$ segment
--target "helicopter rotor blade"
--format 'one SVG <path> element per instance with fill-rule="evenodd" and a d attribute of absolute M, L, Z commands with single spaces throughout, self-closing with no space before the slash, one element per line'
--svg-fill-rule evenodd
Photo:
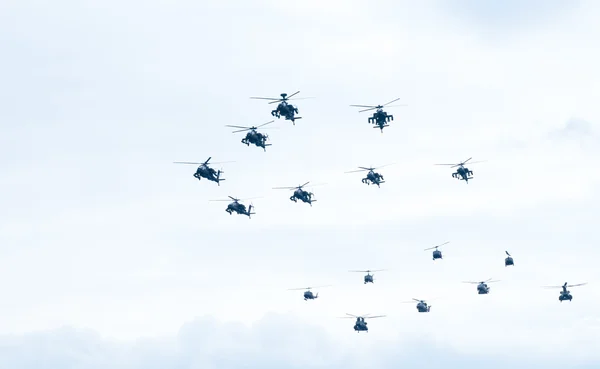
<path fill-rule="evenodd" d="M 298 91 L 288 96 L 286 96 L 286 99 L 289 99 L 296 95 L 300 93 L 300 91 Z"/>
<path fill-rule="evenodd" d="M 205 163 L 191 162 L 174 162 L 172 163 L 179 164 L 187 164 L 198 165 L 202 165 Z"/>
<path fill-rule="evenodd" d="M 465 281 L 461 282 L 463 283 L 472 284 L 480 284 L 481 282 Z"/>
<path fill-rule="evenodd" d="M 360 317 L 352 314 L 347 313 L 345 314 L 349 316 L 348 317 L 356 318 Z"/>
<path fill-rule="evenodd" d="M 385 104 L 382 105 L 384 106 L 388 105 L 396 101 L 400 100 L 400 98 L 396 98 L 398 99 L 395 99 Z"/>
<path fill-rule="evenodd" d="M 271 189 L 282 189 L 293 190 L 297 188 L 298 187 L 275 187 Z"/>
<path fill-rule="evenodd" d="M 279 101 L 283 99 L 279 98 L 274 98 L 258 97 L 250 97 L 250 99 L 255 99 L 268 100 L 272 100 Z"/>
<path fill-rule="evenodd" d="M 252 129 L 252 127 L 237 126 L 235 125 L 225 125 L 225 127 L 235 128 L 244 129 Z"/>
<path fill-rule="evenodd" d="M 376 168 L 368 167 L 370 168 L 362 167 L 357 167 L 360 168 L 363 170 L 369 170 L 369 171 L 374 169 Z"/>
<path fill-rule="evenodd" d="M 243 129 L 235 131 L 232 131 L 232 133 L 237 133 L 246 131 L 251 130 L 253 129 L 250 128 L 248 129 Z"/>
<path fill-rule="evenodd" d="M 361 105 L 349 105 L 352 107 L 370 108 L 376 108 L 377 106 Z"/>
<path fill-rule="evenodd" d="M 511 256 L 508 251 L 505 251 L 506 254 L 510 257 Z"/>
<path fill-rule="evenodd" d="M 436 165 L 451 166 L 456 166 L 460 164 L 433 164 Z"/>
<path fill-rule="evenodd" d="M 448 241 L 444 243 L 436 246 L 434 246 L 424 250 L 425 251 L 433 249 L 437 249 L 437 248 L 447 244 L 451 242 L 449 241 Z"/>
<path fill-rule="evenodd" d="M 371 110 L 378 109 L 379 107 L 378 105 L 377 107 L 367 108 L 369 109 L 360 110 L 359 113 L 362 112 L 370 111 Z"/>
<path fill-rule="evenodd" d="M 298 186 L 298 188 L 301 188 L 305 186 L 309 183 L 311 183 L 309 182 L 311 181 L 307 182 L 302 185 Z"/>
<path fill-rule="evenodd" d="M 266 126 L 264 125 L 266 125 L 270 124 L 274 122 L 274 120 L 267 122 L 260 125 L 255 128 Z"/>
<path fill-rule="evenodd" d="M 365 316 L 362 318 L 367 319 L 379 318 L 386 317 L 386 315 L 378 315 L 374 316 Z"/>
<path fill-rule="evenodd" d="M 567 287 L 573 287 L 582 286 L 587 284 L 587 282 L 585 283 L 571 285 L 567 285 Z"/>
<path fill-rule="evenodd" d="M 396 163 L 391 163 L 389 164 L 388 164 L 374 168 L 373 168 L 370 170 L 374 170 L 382 168 L 393 165 Z"/>
<path fill-rule="evenodd" d="M 369 169 L 358 169 L 360 170 L 356 170 L 345 172 L 343 173 L 350 173 L 361 172 L 371 170 Z"/>

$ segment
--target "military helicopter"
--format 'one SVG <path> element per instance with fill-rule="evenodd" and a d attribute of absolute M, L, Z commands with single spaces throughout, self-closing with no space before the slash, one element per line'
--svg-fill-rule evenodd
<path fill-rule="evenodd" d="M 422 313 L 429 312 L 430 312 L 431 306 L 426 303 L 425 300 L 421 300 L 413 298 L 413 300 L 417 302 L 416 309 L 417 307 L 418 312 Z M 405 301 L 407 302 L 402 302 L 405 303 L 415 303 L 412 301 Z"/>
<path fill-rule="evenodd" d="M 384 178 L 382 175 L 374 171 L 374 170 L 382 168 L 393 164 L 389 164 L 375 168 L 358 167 L 361 169 L 347 172 L 344 173 L 352 173 L 364 171 L 368 171 L 367 175 L 366 177 L 362 179 L 362 183 L 364 183 L 368 185 L 372 184 L 376 184 L 379 188 L 381 183 L 385 183 Z"/>
<path fill-rule="evenodd" d="M 263 148 L 264 151 L 266 151 L 266 146 L 270 146 L 272 145 L 265 142 L 268 140 L 268 135 L 258 132 L 257 129 L 266 125 L 275 122 L 271 121 L 258 126 L 248 127 L 237 126 L 231 125 L 226 125 L 226 127 L 238 128 L 241 130 L 234 131 L 231 133 L 236 133 L 245 131 L 249 131 L 246 135 L 241 141 L 242 143 L 247 145 L 254 144 L 255 146 Z"/>
<path fill-rule="evenodd" d="M 449 241 L 442 244 L 429 248 L 425 249 L 424 251 L 435 249 L 432 254 L 433 259 L 434 261 L 437 259 L 442 259 L 442 252 L 438 250 L 438 247 L 445 245 L 449 243 Z"/>
<path fill-rule="evenodd" d="M 193 176 L 199 180 L 202 178 L 215 182 L 220 186 L 220 181 L 226 180 L 219 177 L 224 172 L 220 170 L 216 171 L 208 166 L 208 162 L 210 161 L 211 157 L 209 157 L 204 163 L 188 162 L 173 162 L 179 164 L 186 164 L 201 165 L 197 169 Z M 219 163 L 211 163 L 213 164 L 232 163 L 230 162 L 221 162 Z"/>
<path fill-rule="evenodd" d="M 351 270 L 348 272 L 355 272 L 366 273 L 368 274 L 364 276 L 364 284 L 370 283 L 374 283 L 374 275 L 373 275 L 369 273 L 380 271 L 385 271 L 385 269 L 382 269 L 378 270 L 364 270 L 366 271 Z"/>
<path fill-rule="evenodd" d="M 476 282 L 464 282 L 462 283 L 477 284 L 477 288 L 478 294 L 487 294 L 490 292 L 490 288 L 487 284 L 487 283 L 491 283 L 498 282 L 498 280 L 491 280 L 491 278 L 486 281 Z"/>
<path fill-rule="evenodd" d="M 505 259 L 505 267 L 508 266 L 514 266 L 514 261 L 512 257 L 508 252 L 509 251 L 505 251 L 505 252 L 507 256 Z"/>
<path fill-rule="evenodd" d="M 315 195 L 311 192 L 309 192 L 302 189 L 305 186 L 311 182 L 306 182 L 305 184 L 297 186 L 298 187 L 276 187 L 272 189 L 285 189 L 294 190 L 294 192 L 290 198 L 290 200 L 296 202 L 299 200 L 312 206 L 312 203 L 318 201 L 311 198 Z"/>
<path fill-rule="evenodd" d="M 569 290 L 567 290 L 567 287 L 574 287 L 586 285 L 587 283 L 576 284 L 574 285 L 568 285 L 566 281 L 562 286 L 546 286 L 543 288 L 562 288 L 562 291 L 560 292 L 559 299 L 560 302 L 565 301 L 565 300 L 572 301 L 573 298 Z"/>
<path fill-rule="evenodd" d="M 291 290 L 306 290 L 303 295 L 304 299 L 304 301 L 317 299 L 318 297 L 318 293 L 314 294 L 312 293 L 311 289 L 316 288 L 320 288 L 329 287 L 329 285 L 325 285 L 325 286 L 312 287 L 300 288 L 288 289 Z"/>
<path fill-rule="evenodd" d="M 360 105 L 349 105 L 355 107 L 367 108 L 368 109 L 360 110 L 359 113 L 376 109 L 376 110 L 372 117 L 368 117 L 368 122 L 375 124 L 375 128 L 379 128 L 383 133 L 383 128 L 390 126 L 387 123 L 395 119 L 394 118 L 393 115 L 390 115 L 383 111 L 383 108 L 388 105 L 399 100 L 400 98 L 391 101 L 385 104 L 381 105 L 374 106 Z M 406 106 L 404 105 L 393 105 L 396 106 Z"/>
<path fill-rule="evenodd" d="M 235 213 L 248 216 L 250 219 L 250 216 L 256 213 L 252 213 L 253 205 L 249 205 L 249 206 L 246 210 L 246 206 L 243 204 L 239 202 L 243 200 L 233 198 L 235 197 L 228 196 L 233 202 L 229 203 L 225 211 L 229 213 L 230 215 L 235 212 Z M 226 199 L 224 200 L 209 200 L 212 201 L 231 201 Z M 250 199 L 245 199 L 248 200 Z"/>
<path fill-rule="evenodd" d="M 385 315 L 371 316 L 367 315 L 363 316 L 357 316 L 350 314 L 346 313 L 347 317 L 340 317 L 343 318 L 356 318 L 356 321 L 353 328 L 358 334 L 362 331 L 368 332 L 368 328 L 365 319 L 369 319 L 385 317 Z"/>
<path fill-rule="evenodd" d="M 250 97 L 254 99 L 273 100 L 268 104 L 271 104 L 279 102 L 277 108 L 271 112 L 272 116 L 279 118 L 283 115 L 286 120 L 291 120 L 295 126 L 295 120 L 302 118 L 294 115 L 298 113 L 298 108 L 288 103 L 288 100 L 292 97 L 298 94 L 301 91 L 298 91 L 288 96 L 287 93 L 280 93 L 281 98 Z"/>
<path fill-rule="evenodd" d="M 465 161 L 458 164 L 434 164 L 437 165 L 447 165 L 452 167 L 458 167 L 457 171 L 452 174 L 452 177 L 460 180 L 464 180 L 468 185 L 468 180 L 472 179 L 473 177 L 473 172 L 464 166 L 467 162 L 468 162 L 473 158 L 470 158 L 466 160 Z M 472 162 L 469 164 L 473 164 L 483 162 L 481 161 L 477 162 Z"/>

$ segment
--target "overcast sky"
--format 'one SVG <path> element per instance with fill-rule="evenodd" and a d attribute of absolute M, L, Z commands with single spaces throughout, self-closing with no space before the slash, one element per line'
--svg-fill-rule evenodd
<path fill-rule="evenodd" d="M 307 0 L 57 1 L 9 0 L 0 2 L 0 158 L 2 170 L 0 185 L 0 368 L 232 369 L 237 368 L 396 368 L 401 365 L 429 368 L 597 368 L 600 364 L 600 291 L 598 213 L 600 202 L 600 105 L 599 3 L 595 1 L 487 1 Z M 243 134 L 232 134 L 226 124 L 250 126 L 270 121 L 273 106 L 249 96 L 275 97 L 300 90 L 296 104 L 302 118 L 295 126 L 282 119 L 273 124 L 267 151 L 240 143 Z M 367 123 L 368 113 L 359 113 L 350 104 L 378 105 L 399 97 L 405 106 L 388 109 L 395 119 L 382 134 Z M 174 165 L 172 161 L 203 161 L 211 156 L 213 161 L 236 161 L 217 166 L 225 171 L 222 186 L 193 178 L 194 166 Z M 290 193 L 272 187 L 299 185 L 307 181 L 326 184 L 311 189 L 318 201 L 313 206 L 289 201 Z M 225 213 L 226 202 L 208 202 L 230 196 L 255 199 L 256 214 L 251 218 Z M 432 165 L 469 159 L 486 162 L 469 166 L 475 177 L 468 185 L 451 177 L 452 169 Z M 387 182 L 380 188 L 361 184 L 362 173 L 343 174 L 360 166 L 390 165 L 380 170 Z M 337 319 L 346 313 L 388 315 L 369 322 L 369 334 L 353 332 L 353 320 Z M 540 286 L 589 282 L 573 290 L 573 302 L 559 303 L 558 292 Z M 319 300 L 304 302 L 301 292 L 286 289 L 331 284 L 321 290 Z M 475 286 L 460 282 L 498 279 L 487 296 L 478 296 Z M 362 284 L 362 275 L 349 269 L 383 269 L 372 286 Z M 418 314 L 413 304 L 401 304 L 414 297 L 431 301 L 431 313 Z M 444 260 L 433 262 L 428 247 L 445 242 Z M 504 268 L 505 249 L 515 257 L 515 268 Z"/>

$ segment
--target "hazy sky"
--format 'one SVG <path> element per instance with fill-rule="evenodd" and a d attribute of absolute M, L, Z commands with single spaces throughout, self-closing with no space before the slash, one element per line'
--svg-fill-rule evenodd
<path fill-rule="evenodd" d="M 0 109 L 2 174 L 0 184 L 0 368 L 230 369 L 239 368 L 396 368 L 401 365 L 429 368 L 597 368 L 600 364 L 600 291 L 598 213 L 600 202 L 600 106 L 599 2 L 591 1 L 476 1 L 270 1 L 38 1 L 10 0 L 0 2 Z M 265 151 L 239 143 L 243 134 L 232 134 L 226 124 L 249 126 L 271 121 L 271 105 L 248 97 L 297 92 L 314 99 L 297 101 L 302 119 L 295 125 L 279 119 L 268 132 L 273 145 Z M 389 109 L 395 119 L 382 135 L 367 123 L 368 114 L 347 105 L 384 103 L 398 97 L 406 106 Z M 202 161 L 209 157 L 225 163 L 222 186 L 193 178 L 194 166 L 174 165 L 172 161 Z M 327 184 L 312 189 L 317 200 L 313 207 L 289 201 L 290 193 L 270 188 L 308 182 Z M 207 201 L 231 196 L 253 199 L 257 214 L 250 219 L 225 213 L 226 203 Z M 468 185 L 451 178 L 452 169 L 432 165 L 469 159 L 487 161 L 470 167 L 476 176 Z M 380 188 L 361 184 L 361 173 L 343 174 L 357 167 L 391 164 L 380 171 L 388 181 Z M 370 333 L 354 333 L 352 320 L 336 319 L 346 313 L 389 315 L 369 323 Z M 558 303 L 558 291 L 541 288 L 566 282 L 590 284 L 573 290 L 572 303 Z M 477 296 L 475 286 L 459 282 L 499 278 L 488 296 Z M 327 284 L 316 301 L 304 302 L 302 292 L 285 289 Z M 373 285 L 363 286 L 362 276 L 347 269 L 383 269 Z M 401 304 L 413 297 L 432 300 L 430 314 L 418 314 L 413 304 Z M 428 247 L 447 241 L 443 261 L 432 262 Z M 503 267 L 505 249 L 515 257 L 515 268 Z"/>

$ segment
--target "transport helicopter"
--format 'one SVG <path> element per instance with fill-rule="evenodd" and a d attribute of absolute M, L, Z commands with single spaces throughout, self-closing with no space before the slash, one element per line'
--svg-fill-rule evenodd
<path fill-rule="evenodd" d="M 317 299 L 319 294 L 318 295 L 318 291 L 315 295 L 311 290 L 312 289 L 328 287 L 331 285 L 326 285 L 322 286 L 314 287 L 298 288 L 288 289 L 289 290 L 305 290 L 304 295 L 303 293 L 304 301 Z"/>
<path fill-rule="evenodd" d="M 417 303 L 416 307 L 419 313 L 420 312 L 421 313 L 430 312 L 431 306 L 432 305 L 428 305 L 426 301 L 413 298 L 412 300 L 416 301 Z M 405 301 L 407 302 L 402 302 L 405 303 L 415 303 L 412 301 Z"/>
<path fill-rule="evenodd" d="M 488 283 L 492 283 L 500 281 L 498 280 L 491 280 L 491 278 L 486 281 L 476 282 L 464 282 L 462 283 L 477 284 L 477 288 L 478 294 L 488 294 L 490 291 L 490 287 L 486 284 Z"/>
<path fill-rule="evenodd" d="M 432 254 L 433 259 L 434 261 L 437 259 L 442 259 L 442 252 L 438 250 L 438 248 L 449 243 L 449 241 L 448 241 L 444 243 L 430 248 L 425 249 L 424 251 L 435 249 Z"/>
<path fill-rule="evenodd" d="M 440 165 L 451 166 L 451 168 L 458 167 L 457 171 L 452 174 L 452 177 L 460 180 L 464 180 L 467 184 L 470 179 L 473 179 L 473 171 L 469 170 L 467 167 L 463 166 L 473 158 L 470 158 L 458 164 L 434 164 L 436 165 Z M 479 161 L 477 162 L 471 162 L 470 164 L 480 163 L 484 161 Z"/>
<path fill-rule="evenodd" d="M 209 162 L 211 158 L 210 156 L 204 163 L 190 162 L 173 162 L 179 164 L 186 164 L 199 165 L 199 166 L 193 176 L 199 180 L 202 178 L 204 178 L 210 181 L 216 182 L 220 187 L 220 181 L 224 181 L 226 179 L 220 178 L 220 175 L 224 173 L 222 170 L 215 171 L 214 169 L 208 166 Z M 219 162 L 211 164 L 215 165 L 216 164 L 231 163 L 232 162 Z"/>
<path fill-rule="evenodd" d="M 362 271 L 356 270 L 351 270 L 348 272 L 357 272 L 362 273 L 366 273 L 368 274 L 364 276 L 364 284 L 370 283 L 374 283 L 374 274 L 371 274 L 371 273 L 380 271 L 384 271 L 387 269 L 382 269 L 378 270 L 366 270 Z"/>
<path fill-rule="evenodd" d="M 361 316 L 356 316 L 351 314 L 345 313 L 349 316 L 341 317 L 339 318 L 346 319 L 351 319 L 355 318 L 357 320 L 356 321 L 353 328 L 358 334 L 362 331 L 368 332 L 367 321 L 366 323 L 365 319 L 369 319 L 385 317 L 385 315 L 371 316 L 367 315 Z"/>
<path fill-rule="evenodd" d="M 266 125 L 273 123 L 275 121 L 271 121 L 258 126 L 248 127 L 229 125 L 225 127 L 238 128 L 240 129 L 232 132 L 233 133 L 237 133 L 247 131 L 246 135 L 241 141 L 242 143 L 248 145 L 253 144 L 258 147 L 263 148 L 264 151 L 266 151 L 266 147 L 273 145 L 266 143 L 268 139 L 268 135 L 258 132 L 257 129 Z"/>
<path fill-rule="evenodd" d="M 358 113 L 372 110 L 376 110 L 373 115 L 373 116 L 368 118 L 368 122 L 376 125 L 372 128 L 379 128 L 383 133 L 383 128 L 390 126 L 387 123 L 394 120 L 394 117 L 383 110 L 384 107 L 390 104 L 399 100 L 401 98 L 397 98 L 385 104 L 381 105 L 374 106 L 360 105 L 349 105 L 352 107 L 368 108 L 367 109 L 361 110 Z M 393 105 L 396 106 L 406 106 L 403 104 L 401 105 Z"/>
<path fill-rule="evenodd" d="M 344 173 L 352 173 L 364 171 L 368 171 L 366 177 L 362 179 L 362 183 L 364 183 L 368 185 L 373 184 L 378 185 L 376 186 L 380 187 L 380 184 L 385 183 L 384 178 L 380 173 L 375 172 L 376 169 L 379 169 L 393 164 L 389 164 L 375 168 L 371 167 L 370 168 L 362 167 L 357 167 L 361 169 L 357 170 L 351 171 Z"/>
<path fill-rule="evenodd" d="M 318 201 L 311 198 L 315 195 L 311 192 L 309 192 L 302 189 L 304 187 L 311 182 L 306 182 L 305 184 L 294 187 L 276 187 L 272 189 L 282 189 L 295 190 L 290 198 L 291 201 L 296 202 L 299 200 L 312 206 L 312 203 Z"/>
<path fill-rule="evenodd" d="M 235 212 L 236 213 L 241 215 L 245 215 L 251 218 L 251 214 L 252 215 L 256 214 L 251 210 L 254 208 L 252 204 L 246 209 L 246 206 L 239 201 L 243 201 L 242 200 L 234 198 L 235 197 L 227 196 L 234 202 L 229 203 L 225 211 L 231 215 Z M 212 201 L 231 201 L 226 199 L 225 199 L 223 200 L 209 200 Z M 249 200 L 251 199 L 247 199 L 245 200 Z"/>
<path fill-rule="evenodd" d="M 510 254 L 509 255 L 508 251 L 505 251 L 505 252 L 507 256 L 505 259 L 505 267 L 508 266 L 514 266 L 514 260 Z"/>
<path fill-rule="evenodd" d="M 562 288 L 562 291 L 560 292 L 559 299 L 560 302 L 565 301 L 565 300 L 572 301 L 573 297 L 571 293 L 567 288 L 568 287 L 574 287 L 586 285 L 587 283 L 588 282 L 579 284 L 569 285 L 568 285 L 566 281 L 562 286 L 544 286 L 544 288 Z"/>
<path fill-rule="evenodd" d="M 279 118 L 283 115 L 286 120 L 290 120 L 295 126 L 295 120 L 303 118 L 296 116 L 298 113 L 298 108 L 288 103 L 289 99 L 298 94 L 301 91 L 298 91 L 288 96 L 287 93 L 280 93 L 281 98 L 250 97 L 253 99 L 271 100 L 270 104 L 279 102 L 277 108 L 271 112 L 272 116 Z M 298 98 L 294 99 L 298 101 Z"/>

